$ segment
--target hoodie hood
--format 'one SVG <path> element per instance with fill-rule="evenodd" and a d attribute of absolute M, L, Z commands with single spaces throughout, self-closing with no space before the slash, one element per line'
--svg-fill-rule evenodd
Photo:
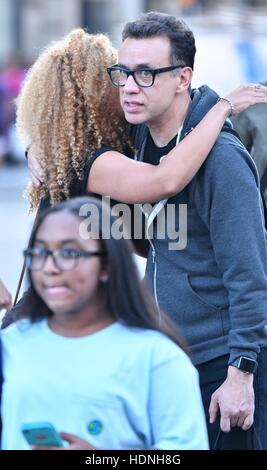
<path fill-rule="evenodd" d="M 181 137 L 182 138 L 194 128 L 203 118 L 207 113 L 217 102 L 220 97 L 216 92 L 206 85 L 204 85 L 196 89 L 193 89 L 191 95 L 191 103 L 185 120 Z M 232 127 L 229 120 L 229 122 L 225 122 L 227 126 Z"/>
<path fill-rule="evenodd" d="M 193 89 L 191 93 L 191 102 L 186 116 L 184 122 L 182 131 L 180 137 L 180 141 L 199 123 L 208 112 L 217 102 L 220 97 L 216 92 L 206 85 L 204 85 L 196 89 Z M 147 138 L 149 132 L 148 127 L 144 124 L 139 125 L 130 125 L 129 130 L 130 135 L 136 149 L 138 149 L 135 156 L 135 160 L 143 161 Z M 231 122 L 228 118 L 223 125 L 225 131 L 225 128 L 233 129 Z"/>

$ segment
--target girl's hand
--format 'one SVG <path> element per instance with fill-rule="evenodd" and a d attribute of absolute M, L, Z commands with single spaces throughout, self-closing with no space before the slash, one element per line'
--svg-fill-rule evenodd
<path fill-rule="evenodd" d="M 12 306 L 12 299 L 11 295 L 1 280 L 0 281 L 0 310 L 1 308 L 10 309 Z"/>
<path fill-rule="evenodd" d="M 63 432 L 60 432 L 60 436 L 61 436 L 63 440 L 67 441 L 70 445 L 66 447 L 62 447 L 56 446 L 57 447 L 49 446 L 32 446 L 32 450 L 97 450 L 97 448 L 93 447 L 89 442 L 82 439 L 75 435 Z"/>

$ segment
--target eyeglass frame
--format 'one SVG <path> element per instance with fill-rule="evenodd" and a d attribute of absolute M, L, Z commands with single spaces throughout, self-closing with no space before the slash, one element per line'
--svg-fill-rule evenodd
<path fill-rule="evenodd" d="M 74 248 L 60 248 L 52 250 L 45 248 L 41 248 L 45 253 L 44 257 L 42 258 L 42 262 L 40 268 L 34 270 L 30 264 L 32 264 L 33 256 L 32 251 L 33 253 L 34 248 L 29 248 L 24 250 L 23 251 L 23 255 L 25 259 L 26 267 L 31 271 L 41 271 L 44 267 L 46 260 L 47 262 L 48 255 L 52 257 L 54 264 L 58 270 L 63 271 L 70 271 L 77 267 L 80 258 L 84 257 L 89 258 L 96 256 L 100 257 L 104 257 L 108 254 L 104 251 L 87 251 Z M 70 268 L 66 269 L 62 269 L 58 264 L 57 260 L 55 256 L 55 252 L 59 252 L 64 250 L 73 250 L 77 254 L 71 259 L 74 261 L 74 265 Z M 30 263 L 26 261 L 29 259 Z"/>
<path fill-rule="evenodd" d="M 178 68 L 183 68 L 187 66 L 183 65 L 176 65 L 160 68 L 146 68 L 146 67 L 138 69 L 132 70 L 122 67 L 117 64 L 108 67 L 107 70 L 108 73 L 111 81 L 114 86 L 123 87 L 126 83 L 129 77 L 129 76 L 133 76 L 133 78 L 135 82 L 139 87 L 144 88 L 150 87 L 154 85 L 156 75 L 159 74 L 174 70 Z M 136 79 L 135 74 L 137 72 L 141 72 L 144 71 L 151 72 L 152 76 L 152 81 L 151 85 L 140 85 Z M 127 77 L 125 82 L 123 85 L 115 84 L 112 79 L 111 74 L 113 70 L 121 70 L 126 73 Z"/>

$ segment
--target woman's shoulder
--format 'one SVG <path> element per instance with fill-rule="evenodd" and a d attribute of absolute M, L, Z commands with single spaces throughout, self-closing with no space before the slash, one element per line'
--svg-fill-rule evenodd
<path fill-rule="evenodd" d="M 114 150 L 112 147 L 108 146 L 103 146 L 99 148 L 94 150 L 95 151 L 91 152 L 87 155 L 84 171 L 85 178 L 87 178 L 89 174 L 91 168 L 96 159 L 104 153 L 110 151 Z"/>
<path fill-rule="evenodd" d="M 110 147 L 104 146 L 100 148 L 88 153 L 85 158 L 85 162 L 82 170 L 82 174 L 81 178 L 76 175 L 72 178 L 70 189 L 70 193 L 71 197 L 77 197 L 85 195 L 87 192 L 87 181 L 93 164 L 99 156 L 108 151 L 114 150 Z"/>

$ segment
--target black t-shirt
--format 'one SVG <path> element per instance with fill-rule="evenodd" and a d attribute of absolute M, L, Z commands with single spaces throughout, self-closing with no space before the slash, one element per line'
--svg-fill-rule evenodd
<path fill-rule="evenodd" d="M 151 164 L 156 165 L 159 163 L 161 157 L 166 155 L 175 147 L 177 138 L 177 134 L 166 146 L 162 147 L 157 147 L 149 132 L 148 136 L 144 155 L 144 161 Z"/>

